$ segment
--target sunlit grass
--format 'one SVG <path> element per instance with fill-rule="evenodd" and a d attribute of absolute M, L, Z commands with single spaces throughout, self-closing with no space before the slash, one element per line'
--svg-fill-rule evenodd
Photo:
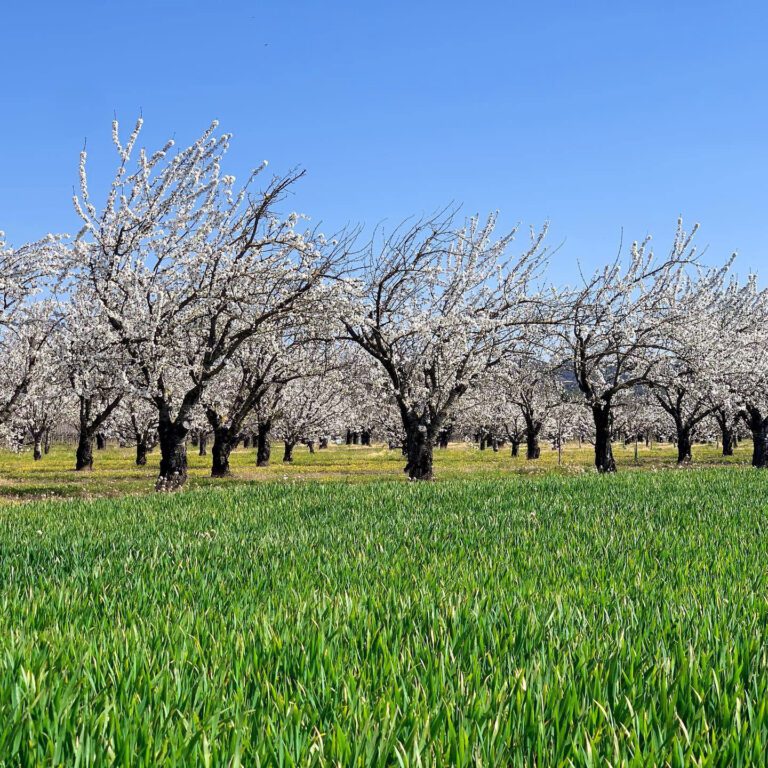
<path fill-rule="evenodd" d="M 110 446 L 105 450 L 96 452 L 93 472 L 74 472 L 74 447 L 57 445 L 39 462 L 34 462 L 30 451 L 19 453 L 0 452 L 0 499 L 21 499 L 51 497 L 80 497 L 118 496 L 152 491 L 159 466 L 159 451 L 152 452 L 145 467 L 135 467 L 133 449 Z M 335 446 L 310 454 L 303 445 L 295 448 L 293 464 L 282 463 L 282 445 L 276 444 L 273 450 L 273 460 L 269 468 L 257 468 L 253 449 L 240 448 L 232 454 L 232 478 L 214 480 L 210 478 L 210 456 L 198 457 L 196 448 L 189 446 L 190 477 L 189 488 L 268 480 L 344 480 L 348 482 L 379 480 L 407 481 L 403 471 L 404 460 L 399 450 L 390 450 L 383 446 Z M 544 444 L 540 460 L 526 461 L 523 455 L 512 459 L 508 446 L 495 453 L 489 449 L 481 452 L 474 444 L 454 443 L 446 450 L 436 450 L 435 471 L 438 481 L 461 477 L 500 478 L 511 474 L 568 473 L 592 471 L 592 446 L 567 445 L 562 455 L 562 464 L 558 465 L 558 452 Z M 615 453 L 620 470 L 675 468 L 676 454 L 673 446 L 657 444 L 650 448 L 639 446 L 637 463 L 634 457 L 634 446 L 616 445 Z M 698 445 L 694 447 L 694 465 L 749 464 L 752 444 L 745 443 L 737 449 L 736 456 L 724 459 L 715 445 Z"/>

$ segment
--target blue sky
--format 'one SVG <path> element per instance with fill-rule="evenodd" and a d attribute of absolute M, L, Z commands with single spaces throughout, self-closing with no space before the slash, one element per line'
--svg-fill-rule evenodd
<path fill-rule="evenodd" d="M 453 201 L 469 212 L 500 209 L 503 225 L 551 223 L 550 245 L 564 244 L 553 257 L 550 274 L 556 282 L 573 282 L 577 259 L 588 270 L 614 257 L 622 228 L 627 241 L 652 232 L 658 250 L 668 247 L 678 214 L 703 225 L 698 241 L 712 263 L 738 249 L 738 271 L 759 270 L 767 278 L 768 58 L 765 42 L 768 8 L 761 2 L 362 2 L 179 2 L 167 0 L 39 2 L 3 3 L 0 59 L 0 226 L 15 244 L 48 232 L 77 229 L 70 202 L 80 148 L 87 137 L 90 168 L 104 180 L 114 166 L 109 127 L 115 112 L 127 130 L 141 109 L 145 118 L 144 143 L 153 148 L 173 134 L 179 142 L 190 142 L 215 117 L 234 138 L 227 171 L 241 176 L 265 157 L 277 173 L 300 165 L 308 172 L 285 209 L 306 211 L 329 232 L 350 221 L 373 225 L 431 211 Z"/>

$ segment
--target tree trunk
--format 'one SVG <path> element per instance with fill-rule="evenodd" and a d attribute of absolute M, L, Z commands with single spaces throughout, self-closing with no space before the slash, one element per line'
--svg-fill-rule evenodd
<path fill-rule="evenodd" d="M 612 451 L 610 422 L 611 422 L 610 404 L 594 405 L 592 408 L 596 434 L 595 435 L 595 465 L 599 473 L 611 473 L 616 471 L 616 466 Z"/>
<path fill-rule="evenodd" d="M 136 466 L 145 466 L 147 463 L 148 446 L 146 438 L 139 436 L 136 442 Z"/>
<path fill-rule="evenodd" d="M 529 424 L 526 429 L 526 459 L 531 460 L 540 459 L 540 447 L 538 437 L 540 427 L 535 424 Z"/>
<path fill-rule="evenodd" d="M 722 456 L 733 456 L 736 445 L 735 432 L 727 413 L 725 410 L 719 410 L 715 412 L 715 418 L 721 431 L 722 445 Z"/>
<path fill-rule="evenodd" d="M 251 438 L 249 433 L 245 433 L 243 436 L 243 448 L 247 450 L 250 446 L 250 440 Z"/>
<path fill-rule="evenodd" d="M 352 434 L 351 430 L 348 429 L 346 433 L 346 440 L 345 438 L 346 445 L 351 445 L 352 443 Z"/>
<path fill-rule="evenodd" d="M 76 454 L 76 470 L 92 469 L 93 463 L 93 446 L 94 438 L 98 438 L 98 443 L 101 449 L 106 446 L 106 438 L 100 431 L 101 426 L 120 403 L 122 394 L 108 404 L 92 419 L 93 402 L 91 398 L 81 395 L 79 399 L 79 421 L 78 444 Z"/>
<path fill-rule="evenodd" d="M 214 431 L 214 439 L 212 447 L 212 458 L 211 477 L 225 477 L 231 474 L 230 470 L 229 459 L 234 443 L 228 429 L 223 428 Z"/>
<path fill-rule="evenodd" d="M 293 462 L 293 453 L 294 443 L 286 440 L 284 442 L 284 449 L 283 462 L 288 463 Z"/>
<path fill-rule="evenodd" d="M 106 447 L 106 438 L 103 433 L 99 432 L 96 435 L 96 446 L 97 450 L 104 450 Z"/>
<path fill-rule="evenodd" d="M 199 445 L 198 456 L 207 456 L 207 449 L 208 435 L 204 432 L 200 432 L 198 437 Z"/>
<path fill-rule="evenodd" d="M 768 426 L 764 425 L 761 430 L 753 431 L 753 437 L 754 443 L 752 465 L 757 468 L 766 468 L 768 465 Z"/>
<path fill-rule="evenodd" d="M 681 425 L 678 425 L 677 430 L 677 453 L 678 451 L 677 461 L 678 465 L 681 465 L 690 463 L 692 459 L 692 447 L 690 430 Z"/>
<path fill-rule="evenodd" d="M 752 466 L 759 468 L 764 468 L 768 467 L 768 417 L 764 417 L 759 409 L 748 405 L 747 410 L 749 416 L 748 425 L 752 434 L 753 442 Z"/>
<path fill-rule="evenodd" d="M 366 446 L 371 446 L 371 433 L 368 429 L 361 431 L 361 445 Z"/>
<path fill-rule="evenodd" d="M 190 442 L 193 447 L 198 447 L 199 443 L 199 431 L 196 429 L 191 431 L 190 436 Z"/>
<path fill-rule="evenodd" d="M 421 423 L 415 422 L 409 426 L 407 437 L 407 464 L 405 470 L 408 474 L 410 479 L 417 480 L 433 480 L 433 445 L 427 427 Z"/>
<path fill-rule="evenodd" d="M 326 436 L 321 436 L 319 439 L 319 443 L 318 448 L 322 450 L 323 449 L 327 449 L 328 447 L 328 437 Z"/>
<path fill-rule="evenodd" d="M 79 422 L 78 443 L 76 451 L 76 471 L 91 470 L 93 465 L 93 435 L 89 427 L 91 404 L 90 399 L 80 395 L 79 402 Z"/>
<path fill-rule="evenodd" d="M 256 439 L 257 449 L 257 466 L 261 467 L 265 467 L 269 465 L 271 449 L 270 437 L 271 421 L 258 422 L 257 429 L 257 435 Z"/>
<path fill-rule="evenodd" d="M 315 452 L 315 448 L 314 446 L 315 444 L 313 440 L 308 440 L 307 443 L 306 442 L 310 454 L 314 454 Z"/>
<path fill-rule="evenodd" d="M 162 411 L 158 427 L 159 444 L 161 452 L 160 471 L 156 484 L 156 491 L 172 491 L 181 487 L 187 481 L 187 464 L 186 439 L 188 428 L 173 421 L 162 419 Z"/>
<path fill-rule="evenodd" d="M 34 442 L 33 457 L 36 462 L 42 459 L 42 435 L 34 435 Z"/>
<path fill-rule="evenodd" d="M 726 428 L 722 430 L 722 456 L 734 456 L 734 441 L 735 443 L 733 432 L 727 425 Z"/>
<path fill-rule="evenodd" d="M 44 435 L 43 450 L 45 455 L 48 455 L 51 445 L 51 436 L 50 429 L 46 429 Z"/>
<path fill-rule="evenodd" d="M 511 457 L 518 457 L 519 453 L 520 441 L 513 439 L 511 443 Z"/>
<path fill-rule="evenodd" d="M 93 449 L 94 437 L 87 428 L 81 428 L 79 433 L 76 454 L 76 471 L 89 470 L 93 469 Z"/>
<path fill-rule="evenodd" d="M 360 433 L 357 431 L 353 431 L 352 436 L 352 441 L 354 445 L 356 445 L 360 444 Z"/>

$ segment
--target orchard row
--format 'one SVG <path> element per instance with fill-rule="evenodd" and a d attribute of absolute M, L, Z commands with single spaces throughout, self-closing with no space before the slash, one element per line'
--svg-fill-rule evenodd
<path fill-rule="evenodd" d="M 222 167 L 230 139 L 213 124 L 192 146 L 177 150 L 171 141 L 154 153 L 137 147 L 142 121 L 123 142 L 115 122 L 116 171 L 103 200 L 89 193 L 85 151 L 80 156 L 79 190 L 73 201 L 83 226 L 75 236 L 53 236 L 12 249 L 0 236 L 0 420 L 5 440 L 15 449 L 31 443 L 37 456 L 51 431 L 70 429 L 77 435 L 76 469 L 91 469 L 96 436 L 111 434 L 136 443 L 138 463 L 156 443 L 162 455 L 157 489 L 172 490 L 186 482 L 189 435 L 211 439 L 212 474 L 227 475 L 231 449 L 246 437 L 257 444 L 262 462 L 268 461 L 270 439 L 283 439 L 288 461 L 295 444 L 323 444 L 329 436 L 357 432 L 403 447 L 407 473 L 414 479 L 431 479 L 433 447 L 455 436 L 508 441 L 534 461 L 542 434 L 559 443 L 572 437 L 593 442 L 597 471 L 616 471 L 611 447 L 616 435 L 668 434 L 677 442 L 679 462 L 690 461 L 694 439 L 716 432 L 727 454 L 739 431 L 752 434 L 754 466 L 768 464 L 768 295 L 752 276 L 739 280 L 729 259 L 716 269 L 700 266 L 694 243 L 696 226 L 688 233 L 680 220 L 669 248 L 657 255 L 646 238 L 573 287 L 554 285 L 547 278 L 546 226 L 517 242 L 518 231 L 496 233 L 496 215 L 463 219 L 453 209 L 365 238 L 353 228 L 327 237 L 310 226 L 305 216 L 280 210 L 302 172 L 268 178 L 264 162 L 240 186 Z"/>

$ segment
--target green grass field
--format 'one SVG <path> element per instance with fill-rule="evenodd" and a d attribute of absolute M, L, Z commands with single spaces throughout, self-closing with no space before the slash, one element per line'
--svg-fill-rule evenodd
<path fill-rule="evenodd" d="M 265 473 L 277 482 L 230 483 L 176 494 L 4 504 L 0 509 L 0 765 L 239 765 L 250 766 L 763 765 L 768 736 L 768 475 L 743 467 L 630 472 L 604 478 L 583 470 L 589 460 L 574 451 L 565 470 L 524 475 L 525 461 L 452 449 L 437 460 L 442 481 L 424 485 L 400 482 L 400 457 L 377 449 L 335 449 Z M 72 479 L 58 448 L 25 480 L 20 470 L 29 457 L 4 458 L 9 499 L 46 491 L 69 496 L 104 493 L 111 481 L 123 492 L 150 486 L 154 468 L 131 470 L 124 451 L 98 453 L 99 470 L 84 480 Z M 641 458 L 647 467 L 665 465 L 664 448 Z M 239 452 L 234 467 L 248 480 L 257 472 L 245 469 L 249 454 Z M 295 480 L 320 473 L 327 481 L 282 481 L 283 474 Z M 332 479 L 348 470 L 365 483 Z M 192 485 L 204 485 L 202 465 L 193 472 Z"/>

